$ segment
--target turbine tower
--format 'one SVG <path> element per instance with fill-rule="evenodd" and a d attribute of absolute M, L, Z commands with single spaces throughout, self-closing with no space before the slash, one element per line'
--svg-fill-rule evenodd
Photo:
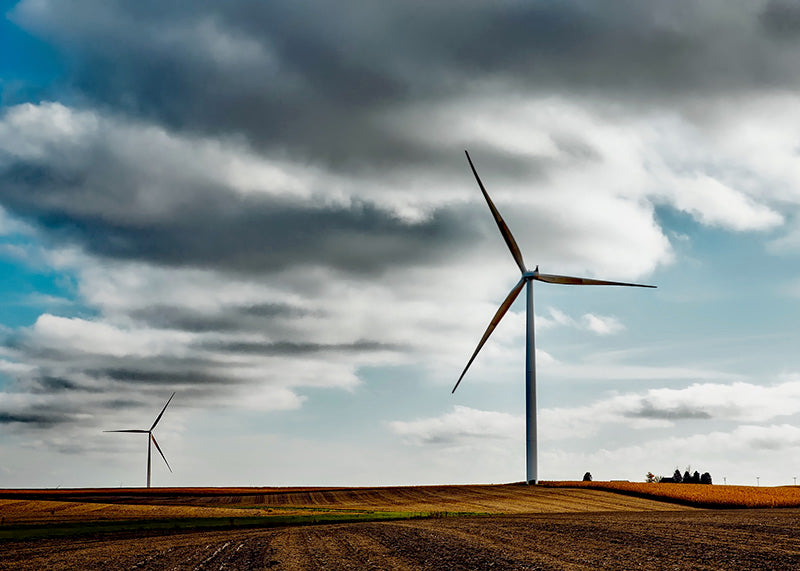
<path fill-rule="evenodd" d="M 534 324 L 533 281 L 539 281 L 556 284 L 575 285 L 604 285 L 655 288 L 657 286 L 597 280 L 593 279 L 539 273 L 538 264 L 532 272 L 527 269 L 520 250 L 511 232 L 490 198 L 471 160 L 469 153 L 465 150 L 468 162 L 483 195 L 502 235 L 510 251 L 522 274 L 520 279 L 511 290 L 495 314 L 451 392 L 454 393 L 478 353 L 524 287 L 526 288 L 527 305 L 526 336 L 526 483 L 538 484 L 537 419 Z"/>
<path fill-rule="evenodd" d="M 106 432 L 114 432 L 139 433 L 148 434 L 147 476 L 147 488 L 151 488 L 151 457 L 152 445 L 153 443 L 171 472 L 172 472 L 171 468 L 166 458 L 152 433 L 158 423 L 161 419 L 167 407 L 175 395 L 174 391 L 168 400 L 150 428 L 149 430 L 139 429 L 128 429 L 103 431 Z"/>

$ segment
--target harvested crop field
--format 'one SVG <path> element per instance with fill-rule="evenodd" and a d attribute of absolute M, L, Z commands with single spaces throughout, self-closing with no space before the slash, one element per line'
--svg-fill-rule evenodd
<path fill-rule="evenodd" d="M 64 570 L 95 568 L 106 569 L 262 569 L 285 570 L 314 569 L 517 569 L 521 570 L 636 569 L 800 569 L 800 538 L 796 525 L 800 509 L 776 509 L 772 510 L 703 510 L 538 514 L 502 516 L 480 516 L 374 523 L 364 523 L 153 535 L 124 534 L 94 538 L 50 539 L 0 544 L 0 569 L 41 569 Z"/>
<path fill-rule="evenodd" d="M 545 488 L 517 485 L 505 485 L 487 486 L 434 486 L 280 492 L 214 498 L 218 505 L 225 505 L 232 502 L 244 505 L 275 507 L 285 507 L 289 506 L 387 511 L 422 512 L 455 512 L 503 514 L 528 513 L 552 513 L 598 511 L 639 511 L 673 509 L 679 508 L 645 498 L 610 494 L 602 490 Z M 191 499 L 192 505 L 212 505 L 207 498 Z"/>
<path fill-rule="evenodd" d="M 0 499 L 0 516 L 3 525 L 20 524 L 81 522 L 86 521 L 109 521 L 186 518 L 236 517 L 242 516 L 242 511 L 234 508 L 214 508 L 194 506 L 168 505 L 134 505 L 106 503 L 71 502 L 65 501 L 19 500 Z M 272 516 L 276 511 L 265 508 L 248 510 L 247 516 Z M 300 510 L 288 511 L 282 509 L 281 514 L 294 513 L 305 513 Z"/>
<path fill-rule="evenodd" d="M 607 490 L 630 495 L 680 503 L 697 507 L 720 508 L 753 508 L 800 507 L 800 486 L 760 487 L 728 485 L 721 486 L 692 484 L 622 482 L 600 482 L 546 482 L 541 485 L 549 487 Z"/>
<path fill-rule="evenodd" d="M 701 498 L 748 497 L 747 490 L 716 490 L 717 486 L 645 485 L 597 482 L 594 487 L 569 482 L 538 486 L 508 485 L 424 486 L 373 488 L 180 488 L 164 489 L 0 490 L 0 569 L 62 569 L 109 568 L 118 569 L 566 569 L 800 569 L 800 535 L 795 527 L 800 509 L 699 509 L 680 503 L 693 494 Z M 765 489 L 758 498 L 793 498 L 794 490 Z"/>
<path fill-rule="evenodd" d="M 681 509 L 685 508 L 646 498 L 611 493 L 602 490 L 586 489 L 551 488 L 510 484 L 500 485 L 424 486 L 369 488 L 291 489 L 270 488 L 252 489 L 214 489 L 86 490 L 0 491 L 0 501 L 58 501 L 67 505 L 81 503 L 86 507 L 72 509 L 73 514 L 83 510 L 91 518 L 95 512 L 102 513 L 110 504 L 134 506 L 178 506 L 187 510 L 186 517 L 197 517 L 190 508 L 212 508 L 224 510 L 248 508 L 254 510 L 253 515 L 283 513 L 294 508 L 302 510 L 335 510 L 356 512 L 459 513 L 506 514 L 529 513 L 553 513 L 599 511 L 639 511 Z M 220 516 L 229 517 L 229 513 L 220 511 Z M 99 504 L 106 505 L 104 509 L 94 509 Z"/>

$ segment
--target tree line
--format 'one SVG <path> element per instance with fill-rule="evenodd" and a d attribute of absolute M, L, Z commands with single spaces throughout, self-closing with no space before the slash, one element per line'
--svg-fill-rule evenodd
<path fill-rule="evenodd" d="M 659 476 L 654 475 L 652 472 L 648 472 L 646 476 L 646 482 L 651 483 L 679 483 L 712 484 L 712 478 L 709 472 L 706 472 L 701 475 L 697 470 L 691 473 L 689 468 L 682 474 L 677 467 L 671 477 Z"/>

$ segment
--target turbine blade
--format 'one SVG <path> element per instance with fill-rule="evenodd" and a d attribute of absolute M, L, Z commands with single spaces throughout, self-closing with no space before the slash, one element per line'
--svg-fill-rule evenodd
<path fill-rule="evenodd" d="M 176 393 L 174 391 L 171 396 L 154 422 L 150 429 L 150 431 L 152 431 L 158 423 L 163 415 L 167 407 Z"/>
<path fill-rule="evenodd" d="M 127 429 L 125 430 L 105 430 L 102 432 L 116 432 L 135 433 L 146 433 L 150 432 L 146 430 L 134 429 Z"/>
<path fill-rule="evenodd" d="M 471 169 L 493 215 L 500 231 L 514 259 L 523 274 L 526 270 L 525 264 L 520 250 L 514 238 L 505 222 L 489 196 L 472 162 L 468 152 L 465 150 L 466 155 Z"/>
<path fill-rule="evenodd" d="M 173 471 L 172 470 L 165 456 L 152 433 L 151 432 L 150 437 L 153 443 L 165 462 L 171 472 Z"/>
<path fill-rule="evenodd" d="M 478 345 L 460 376 L 452 391 L 453 394 L 480 350 L 521 291 L 526 281 L 523 277 L 511 290 L 495 314 L 483 335 Z"/>
<path fill-rule="evenodd" d="M 654 288 L 658 286 L 630 283 L 599 280 L 586 278 L 545 274 L 534 274 L 533 279 L 544 282 L 557 284 L 574 285 L 598 285 L 621 286 L 635 287 Z"/>

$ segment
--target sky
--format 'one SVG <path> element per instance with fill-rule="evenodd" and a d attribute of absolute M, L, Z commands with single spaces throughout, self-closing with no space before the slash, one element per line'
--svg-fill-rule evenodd
<path fill-rule="evenodd" d="M 0 487 L 141 486 L 145 483 L 146 438 L 103 430 L 149 428 L 171 393 L 177 393 L 154 432 L 174 472 L 154 457 L 154 486 L 386 485 L 511 482 L 524 480 L 524 299 L 514 304 L 453 395 L 450 391 L 497 307 L 520 277 L 464 158 L 469 153 L 530 266 L 551 273 L 654 284 L 658 290 L 535 284 L 540 479 L 644 480 L 646 472 L 709 471 L 715 483 L 785 485 L 800 475 L 800 68 L 800 2 L 791 0 L 399 2 L 226 1 L 25 0 L 0 4 Z"/>

